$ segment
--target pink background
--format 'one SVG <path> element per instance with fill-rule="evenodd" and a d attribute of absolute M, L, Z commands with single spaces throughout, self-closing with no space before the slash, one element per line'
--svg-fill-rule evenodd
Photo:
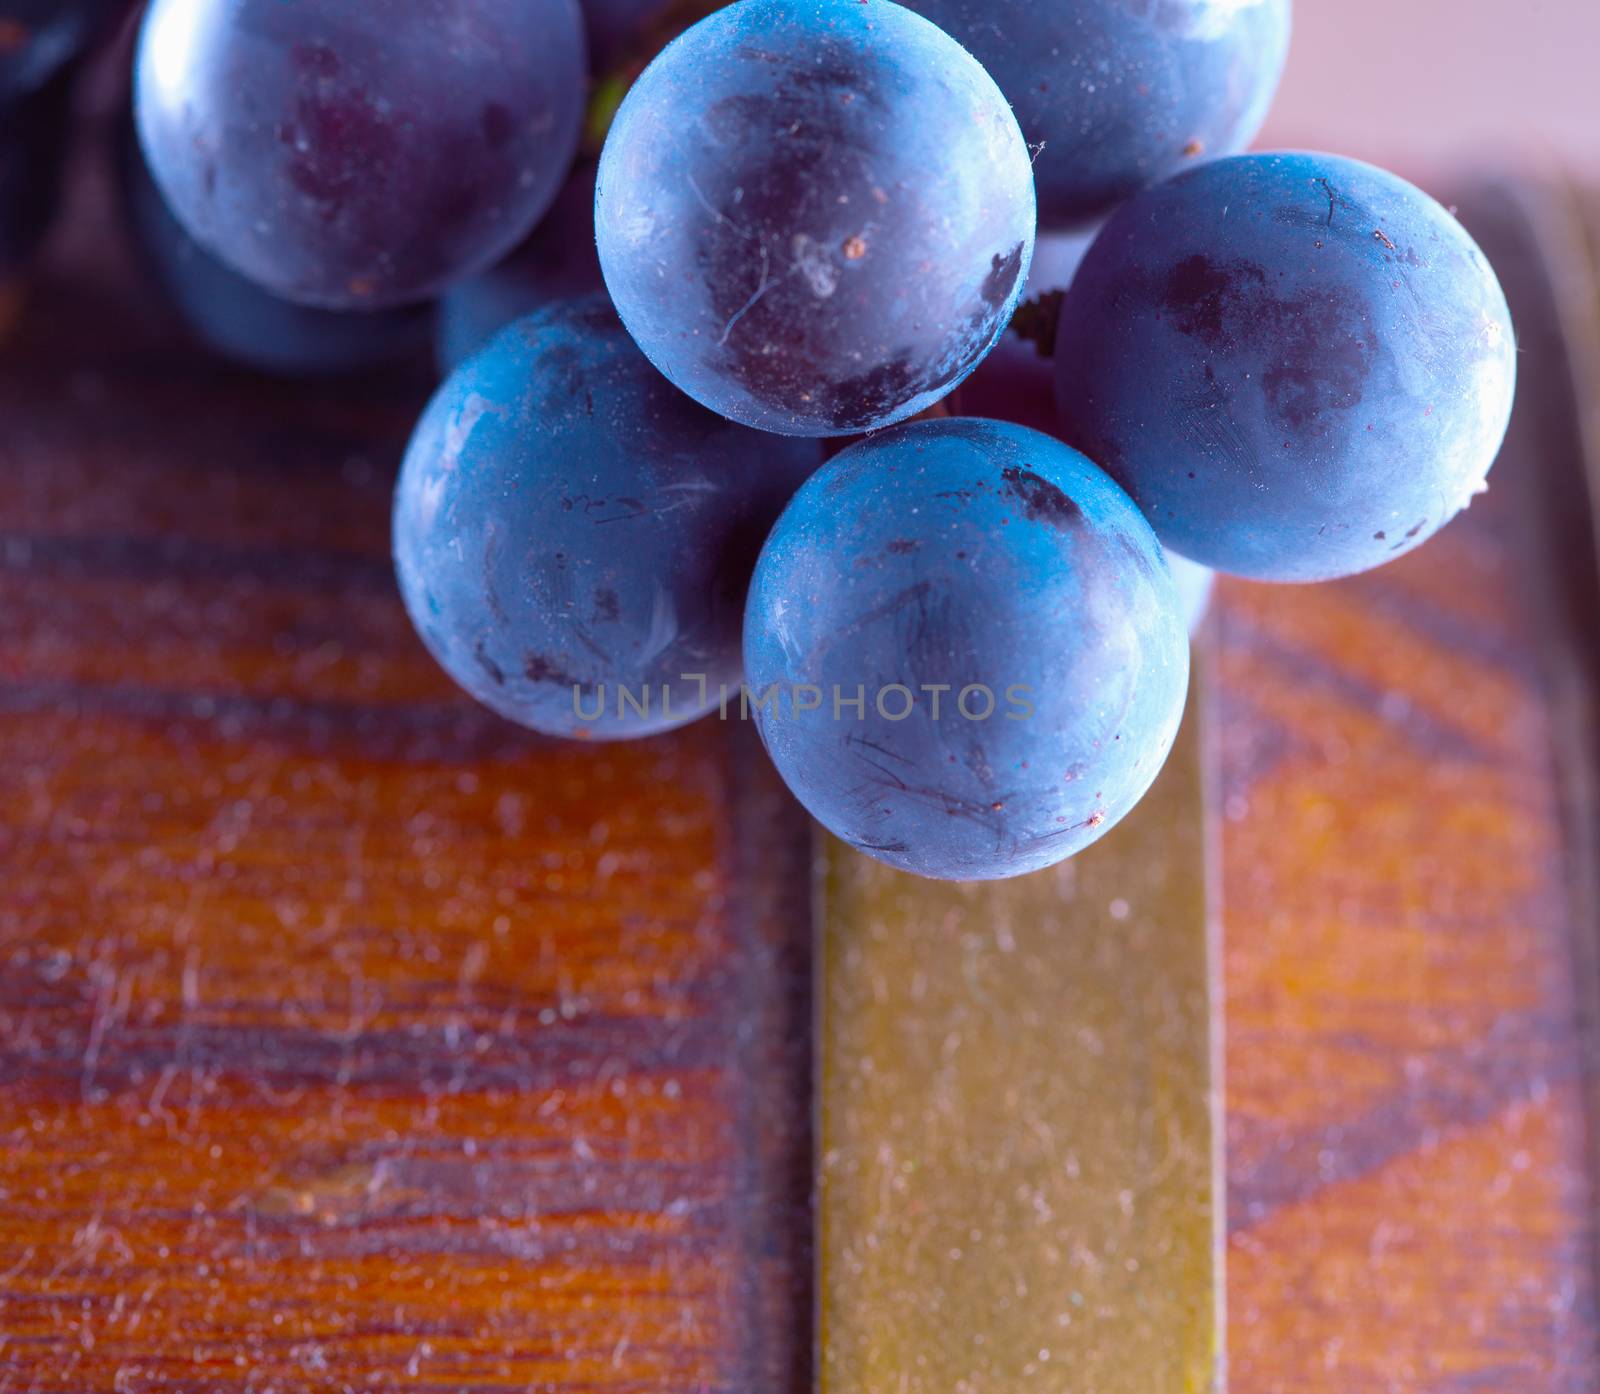
<path fill-rule="evenodd" d="M 1295 146 L 1323 148 L 1389 165 L 1404 173 L 1428 176 L 1491 163 L 1518 168 L 1555 166 L 1600 178 L 1600 0 L 1295 0 L 1295 30 L 1283 86 L 1259 145 L 1266 148 Z"/>

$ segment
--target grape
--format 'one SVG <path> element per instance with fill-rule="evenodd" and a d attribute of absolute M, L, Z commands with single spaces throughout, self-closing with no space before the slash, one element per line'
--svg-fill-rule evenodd
<path fill-rule="evenodd" d="M 512 322 L 559 299 L 576 297 L 604 287 L 595 248 L 593 223 L 595 172 L 593 164 L 583 164 L 573 173 L 555 203 L 529 239 L 502 264 L 451 287 L 440 299 L 434 352 L 442 371 L 448 373 Z"/>
<path fill-rule="evenodd" d="M 64 69 L 38 89 L 15 98 L 0 109 L 0 279 L 23 266 L 33 257 L 50 226 L 58 206 L 71 122 L 72 73 Z"/>
<path fill-rule="evenodd" d="M 601 159 L 596 231 L 605 279 L 623 319 L 652 362 L 685 391 L 724 416 L 774 432 L 821 436 L 875 429 L 920 412 L 951 391 L 999 338 L 1025 281 L 1033 247 L 1035 213 L 1028 154 L 1008 105 L 979 65 L 934 26 L 887 0 L 816 0 L 801 7 L 778 0 L 741 0 L 698 24 L 664 51 L 623 101 Z"/>
<path fill-rule="evenodd" d="M 366 313 L 344 313 L 299 305 L 274 296 L 221 263 L 196 244 L 171 213 L 151 179 L 129 121 L 124 127 L 118 147 L 118 173 L 127 219 L 149 271 L 197 339 L 222 357 L 265 372 L 302 376 L 356 372 L 401 359 L 427 344 L 431 317 L 426 307 L 400 307 Z"/>
<path fill-rule="evenodd" d="M 987 67 L 1016 109 L 1025 137 L 1039 151 L 1035 164 L 1041 228 L 1060 231 L 1102 218 L 1138 190 L 1200 157 L 1230 154 L 1247 146 L 1263 122 L 1285 64 L 1290 30 L 1290 0 L 909 0 L 910 6 L 946 29 Z"/>
<path fill-rule="evenodd" d="M 35 92 L 79 57 L 119 10 L 126 8 L 125 0 L 0 0 L 0 102 L 9 102 L 26 93 Z"/>
<path fill-rule="evenodd" d="M 1128 497 L 1092 462 L 1047 435 L 1007 423 L 953 417 L 909 424 L 866 439 L 841 453 L 802 488 L 773 531 L 755 571 L 746 615 L 745 650 L 751 709 L 778 771 L 813 815 L 850 844 L 898 868 L 941 879 L 998 879 L 1056 863 L 1098 839 L 1138 801 L 1167 757 L 1185 705 L 1189 648 L 1172 578 L 1153 534 Z"/>
<path fill-rule="evenodd" d="M 176 214 L 202 246 L 276 295 L 329 308 L 375 308 L 428 298 L 452 280 L 494 264 L 524 238 L 554 197 L 577 149 L 586 81 L 583 34 L 574 0 L 153 0 L 140 38 L 135 101 L 140 134 L 153 175 Z"/>
<path fill-rule="evenodd" d="M 508 328 L 450 377 L 426 411 L 406 454 L 395 505 L 395 557 L 402 593 L 417 628 L 437 660 L 466 691 L 510 719 L 552 735 L 612 739 L 645 736 L 689 722 L 721 704 L 720 688 L 740 682 L 739 627 L 746 582 L 763 537 L 793 491 L 820 460 L 817 442 L 781 440 L 726 422 L 679 394 L 643 359 L 602 294 L 553 305 Z"/>
<path fill-rule="evenodd" d="M 1420 544 L 1480 492 L 1506 430 L 1513 393 L 1516 350 L 1506 303 L 1490 266 L 1454 218 L 1416 188 L 1374 167 L 1326 154 L 1243 155 L 1200 167 L 1141 194 L 1111 220 L 1084 261 L 1063 306 L 1055 358 L 1063 434 L 1123 482 L 1171 548 L 1216 569 L 1267 580 L 1309 581 L 1362 572 Z"/>

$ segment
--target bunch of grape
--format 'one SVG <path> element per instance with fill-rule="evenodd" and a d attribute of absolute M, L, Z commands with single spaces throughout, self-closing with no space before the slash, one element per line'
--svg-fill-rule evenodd
<path fill-rule="evenodd" d="M 1373 167 L 1323 153 L 1248 154 L 1286 57 L 1290 0 L 736 0 L 723 8 L 679 1 L 461 0 L 151 0 L 138 46 L 132 185 L 150 243 L 172 246 L 280 314 L 360 326 L 330 357 L 342 364 L 405 334 L 411 307 L 439 297 L 438 357 L 448 376 L 417 428 L 397 486 L 394 551 L 402 594 L 423 640 L 460 685 L 504 716 L 551 735 L 599 740 L 647 736 L 711 714 L 754 720 L 783 778 L 824 825 L 867 853 L 924 876 L 1009 877 L 1062 860 L 1108 831 L 1147 791 L 1175 739 L 1189 684 L 1188 630 L 1215 569 L 1278 582 L 1348 576 L 1418 546 L 1481 490 L 1508 422 L 1515 368 L 1511 323 L 1492 269 L 1453 218 L 1420 191 Z M 1008 332 L 1034 267 L 1067 291 L 1029 303 L 1016 323 L 1053 356 L 1055 411 L 1043 414 L 1005 389 L 1030 367 L 1010 345 L 965 393 L 987 416 L 951 415 L 964 383 Z M 220 288 L 198 298 L 230 323 L 251 313 Z"/>

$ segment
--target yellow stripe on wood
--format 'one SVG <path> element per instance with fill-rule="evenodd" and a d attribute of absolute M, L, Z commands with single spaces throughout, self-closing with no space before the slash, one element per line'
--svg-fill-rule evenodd
<path fill-rule="evenodd" d="M 1221 1280 L 1210 921 L 1207 907 L 1199 739 L 1193 710 L 1169 765 L 1146 801 L 1101 843 L 1058 868 L 1017 881 L 963 886 L 910 879 L 829 839 L 822 858 L 819 1064 L 819 1372 L 823 1394 L 1153 1394 L 1200 1394 L 1218 1387 Z"/>

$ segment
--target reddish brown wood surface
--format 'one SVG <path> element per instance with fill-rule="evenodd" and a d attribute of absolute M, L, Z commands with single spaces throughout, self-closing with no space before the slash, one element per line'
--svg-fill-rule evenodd
<path fill-rule="evenodd" d="M 90 208 L 72 227 L 0 365 L 0 1383 L 6 1391 L 502 1389 L 744 1391 L 806 1384 L 806 828 L 745 741 L 712 723 L 670 740 L 598 750 L 538 741 L 476 710 L 441 677 L 408 630 L 387 566 L 391 473 L 425 380 L 344 388 L 275 386 L 207 364 L 163 334 L 129 286 L 118 250 Z"/>
<path fill-rule="evenodd" d="M 1587 966 L 1600 930 L 1588 885 L 1600 847 L 1592 842 L 1593 667 L 1600 624 L 1573 394 L 1540 249 L 1513 205 L 1485 193 L 1465 209 L 1508 282 L 1524 357 L 1518 418 L 1489 495 L 1424 551 L 1370 576 L 1318 588 L 1224 587 L 1217 623 L 1226 1002 L 1231 1345 L 1234 1394 L 1343 1394 L 1347 1391 L 1526 1394 L 1597 1389 L 1589 1049 L 1584 1030 L 1593 988 Z M 1559 293 L 1585 295 L 1575 267 Z"/>

